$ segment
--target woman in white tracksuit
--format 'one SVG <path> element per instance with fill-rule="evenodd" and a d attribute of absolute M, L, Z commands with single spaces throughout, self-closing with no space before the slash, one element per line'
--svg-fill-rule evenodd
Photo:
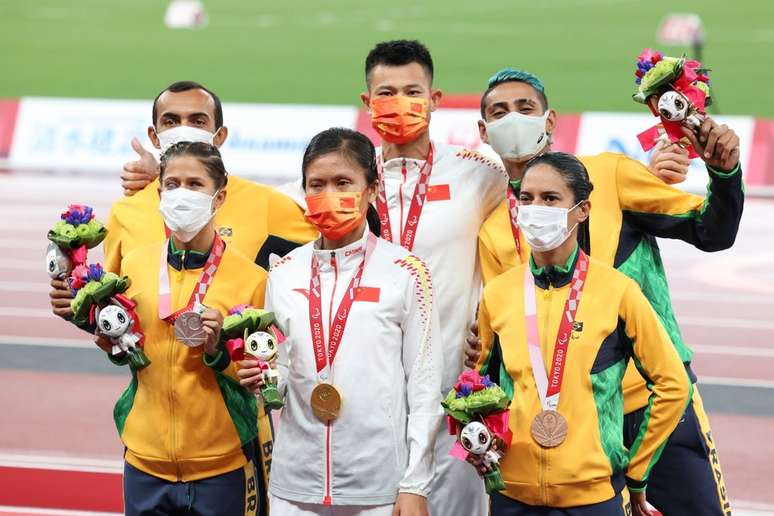
<path fill-rule="evenodd" d="M 284 403 L 273 454 L 270 487 L 272 516 L 305 515 L 426 516 L 426 500 L 433 475 L 432 450 L 442 419 L 440 397 L 443 361 L 438 320 L 434 306 L 431 280 L 426 264 L 406 250 L 372 234 L 380 225 L 371 204 L 377 193 L 375 151 L 367 137 L 353 130 L 333 128 L 314 136 L 305 152 L 302 165 L 308 220 L 320 229 L 321 238 L 291 252 L 271 267 L 266 295 L 266 308 L 273 311 L 287 338 L 280 346 L 279 366 Z M 258 390 L 261 381 L 256 362 L 245 362 L 240 373 L 243 384 Z"/>

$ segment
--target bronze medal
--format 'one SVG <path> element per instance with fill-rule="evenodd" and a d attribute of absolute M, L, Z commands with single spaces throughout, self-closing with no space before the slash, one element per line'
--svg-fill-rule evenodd
<path fill-rule="evenodd" d="M 181 314 L 175 321 L 174 326 L 176 338 L 185 345 L 189 347 L 197 347 L 203 345 L 206 339 L 206 333 L 203 326 L 200 314 L 196 312 L 190 311 Z"/>
<path fill-rule="evenodd" d="M 329 423 L 338 417 L 340 413 L 342 401 L 341 396 L 337 389 L 333 385 L 326 383 L 320 383 L 313 389 L 310 402 L 314 415 L 320 420 L 325 423 Z"/>
<path fill-rule="evenodd" d="M 533 420 L 531 427 L 531 434 L 534 440 L 541 446 L 545 448 L 553 448 L 560 445 L 566 438 L 568 431 L 568 425 L 566 419 L 556 411 L 552 410 L 542 410 Z"/>

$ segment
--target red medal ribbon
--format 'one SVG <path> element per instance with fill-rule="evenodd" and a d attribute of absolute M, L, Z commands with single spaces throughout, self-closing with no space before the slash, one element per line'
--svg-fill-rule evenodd
<path fill-rule="evenodd" d="M 506 196 L 508 203 L 509 218 L 517 256 L 520 256 L 520 240 L 519 236 L 520 230 L 517 222 L 518 212 L 518 207 L 519 203 L 514 191 L 509 185 L 506 190 Z"/>
<path fill-rule="evenodd" d="M 577 311 L 579 306 L 588 270 L 589 259 L 585 253 L 579 249 L 579 253 L 565 304 L 561 321 L 556 338 L 551 368 L 547 375 L 543 363 L 538 335 L 534 279 L 528 266 L 525 272 L 524 299 L 528 346 L 533 374 L 541 401 L 544 410 L 556 410 L 567 358 L 569 344 Z"/>
<path fill-rule="evenodd" d="M 168 258 L 169 239 L 165 244 L 161 254 L 159 278 L 159 317 L 169 324 L 174 324 L 175 320 L 183 313 L 190 311 L 196 306 L 201 304 L 211 284 L 223 256 L 225 244 L 216 231 L 215 233 L 212 248 L 197 283 L 194 288 L 187 305 L 172 314 L 170 300 L 170 289 L 167 256 Z"/>
<path fill-rule="evenodd" d="M 326 355 L 324 333 L 322 319 L 321 283 L 317 257 L 313 253 L 311 264 L 311 275 L 309 293 L 309 313 L 310 327 L 317 370 L 318 374 L 332 365 L 342 339 L 352 305 L 355 299 L 365 266 L 376 244 L 376 236 L 369 232 L 364 256 L 341 301 L 335 316 L 330 324 L 329 331 L 329 341 Z"/>
<path fill-rule="evenodd" d="M 412 250 L 422 210 L 425 203 L 433 164 L 434 147 L 431 142 L 427 158 L 419 173 L 418 181 L 414 191 L 406 222 L 400 234 L 401 246 L 410 251 Z M 379 187 L 376 203 L 376 207 L 381 227 L 381 238 L 393 242 L 392 230 L 389 215 L 382 162 L 380 157 L 377 163 Z"/>

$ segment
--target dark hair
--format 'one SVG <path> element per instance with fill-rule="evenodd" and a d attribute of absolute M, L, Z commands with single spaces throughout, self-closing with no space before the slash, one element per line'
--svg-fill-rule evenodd
<path fill-rule="evenodd" d="M 486 101 L 489 94 L 497 87 L 502 84 L 510 82 L 521 82 L 527 84 L 532 87 L 537 94 L 544 112 L 548 109 L 548 101 L 542 81 L 535 75 L 523 70 L 519 70 L 512 68 L 505 68 L 495 73 L 488 81 L 488 85 L 486 90 L 481 97 L 480 106 L 481 118 L 486 119 L 485 115 Z"/>
<path fill-rule="evenodd" d="M 369 138 L 360 132 L 346 128 L 336 127 L 322 131 L 314 136 L 305 149 L 302 161 L 302 182 L 304 190 L 306 190 L 306 171 L 311 163 L 322 156 L 332 153 L 338 153 L 355 163 L 363 170 L 367 184 L 371 185 L 378 180 L 378 176 L 376 160 L 376 153 L 373 145 Z M 382 233 L 378 215 L 373 205 L 369 205 L 367 213 L 367 221 L 372 232 L 378 236 Z"/>
<path fill-rule="evenodd" d="M 376 65 L 401 66 L 413 63 L 417 63 L 421 65 L 428 74 L 432 83 L 434 72 L 432 57 L 426 46 L 417 40 L 393 40 L 378 43 L 369 53 L 365 62 L 365 69 L 366 83 L 369 79 L 369 74 Z"/>
<path fill-rule="evenodd" d="M 216 130 L 223 126 L 223 114 L 221 102 L 218 96 L 213 92 L 199 83 L 192 81 L 178 81 L 170 85 L 159 93 L 154 100 L 152 110 L 153 126 L 156 127 L 158 113 L 157 106 L 158 101 L 161 95 L 166 92 L 178 93 L 198 89 L 203 91 L 210 95 L 214 102 L 215 107 L 214 118 L 215 126 Z"/>
<path fill-rule="evenodd" d="M 159 179 L 163 181 L 163 176 L 169 161 L 176 157 L 185 156 L 190 156 L 195 158 L 206 168 L 208 175 L 213 179 L 217 191 L 227 185 L 228 174 L 226 170 L 220 153 L 216 147 L 207 143 L 199 142 L 180 142 L 171 146 L 161 155 L 160 162 L 160 172 Z"/>
<path fill-rule="evenodd" d="M 524 173 L 525 178 L 530 169 L 538 165 L 548 165 L 558 173 L 572 192 L 574 197 L 574 204 L 588 200 L 593 189 L 586 167 L 573 155 L 561 152 L 548 152 L 530 159 L 525 166 Z M 589 218 L 578 227 L 578 244 L 587 254 L 591 253 L 591 245 L 589 227 Z"/>

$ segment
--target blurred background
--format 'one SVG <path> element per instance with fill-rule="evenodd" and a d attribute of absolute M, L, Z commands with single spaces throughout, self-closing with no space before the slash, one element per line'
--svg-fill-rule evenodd
<path fill-rule="evenodd" d="M 0 0 L 0 399 L 0 514 L 81 514 L 120 511 L 121 445 L 112 422 L 112 405 L 128 381 L 127 370 L 109 365 L 87 336 L 50 314 L 43 260 L 47 231 L 68 203 L 90 203 L 103 221 L 120 193 L 119 175 L 122 164 L 134 157 L 129 142 L 134 135 L 150 148 L 145 132 L 151 121 L 151 100 L 171 82 L 198 80 L 221 96 L 230 137 L 223 151 L 229 171 L 273 185 L 298 178 L 301 150 L 313 134 L 334 124 L 370 130 L 358 95 L 364 91 L 364 58 L 375 43 L 386 39 L 417 38 L 430 47 L 435 63 L 435 86 L 446 92 L 443 107 L 432 115 L 432 138 L 490 152 L 477 138 L 478 100 L 490 76 L 505 65 L 528 70 L 543 79 L 551 106 L 561 113 L 556 148 L 580 154 L 615 151 L 648 161 L 634 136 L 657 121 L 632 98 L 636 56 L 646 47 L 700 58 L 711 70 L 714 116 L 733 127 L 742 140 L 742 162 L 748 198 L 736 247 L 710 256 L 677 242 L 661 242 L 681 329 L 697 353 L 694 363 L 737 515 L 773 514 L 774 442 L 765 438 L 774 431 L 774 316 L 774 239 L 767 223 L 774 217 L 774 105 L 769 94 L 774 76 L 774 4 L 770 0 L 688 1 L 585 0 L 456 2 L 395 0 L 391 2 L 287 0 L 283 2 L 235 0 L 204 1 L 120 0 Z M 707 174 L 698 162 L 681 188 L 704 193 Z"/>

